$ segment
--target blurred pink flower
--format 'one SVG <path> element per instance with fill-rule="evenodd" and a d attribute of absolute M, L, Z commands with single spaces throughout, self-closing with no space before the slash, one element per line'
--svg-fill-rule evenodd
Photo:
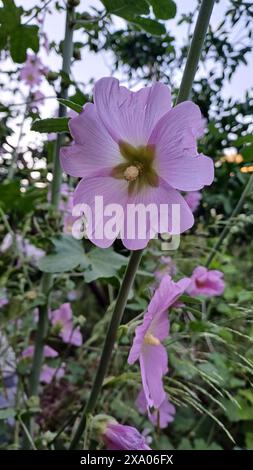
<path fill-rule="evenodd" d="M 22 254 L 24 256 L 29 259 L 32 263 L 37 263 L 38 259 L 45 255 L 45 251 L 41 249 L 32 244 L 26 239 L 24 239 L 22 235 L 18 234 L 16 235 L 15 236 L 15 241 L 17 248 Z M 12 247 L 14 242 L 14 238 L 12 234 L 8 233 L 4 238 L 0 247 L 0 252 L 2 252 L 3 253 L 7 251 Z"/>
<path fill-rule="evenodd" d="M 43 365 L 40 376 L 40 381 L 47 384 L 51 383 L 53 379 L 60 379 L 64 376 L 65 372 L 65 370 L 62 366 L 57 369 L 49 366 L 45 364 L 46 365 Z"/>
<path fill-rule="evenodd" d="M 42 81 L 42 77 L 48 72 L 48 68 L 43 65 L 40 58 L 37 55 L 33 54 L 28 54 L 27 59 L 24 65 L 20 70 L 20 79 L 22 80 L 28 85 L 32 88 L 36 85 L 40 85 Z"/>
<path fill-rule="evenodd" d="M 225 283 L 223 277 L 224 276 L 222 272 L 218 270 L 209 270 L 205 267 L 199 265 L 193 272 L 191 278 L 191 283 L 187 290 L 190 296 L 195 296 L 202 295 L 207 297 L 218 296 L 223 294 L 225 287 Z"/>
<path fill-rule="evenodd" d="M 171 404 L 166 396 L 164 400 L 161 404 L 159 408 L 152 413 L 148 409 L 144 391 L 141 389 L 136 400 L 136 405 L 138 409 L 141 414 L 145 414 L 147 411 L 150 420 L 154 426 L 159 426 L 159 428 L 167 428 L 168 424 L 175 420 L 175 416 L 176 410 L 173 404 Z"/>
<path fill-rule="evenodd" d="M 54 349 L 47 345 L 45 345 L 43 349 L 43 356 L 46 357 L 55 358 L 53 357 L 58 357 L 58 352 L 54 350 Z M 25 358 L 29 357 L 33 357 L 34 353 L 35 346 L 33 345 L 29 345 L 22 353 L 22 357 Z"/>
<path fill-rule="evenodd" d="M 61 366 L 57 368 L 56 367 L 52 367 L 46 364 L 44 364 L 41 371 L 40 376 L 40 382 L 49 384 L 53 379 L 59 379 L 63 377 L 65 373 L 64 364 L 61 364 Z M 45 345 L 43 349 L 43 356 L 47 358 L 55 358 L 59 356 L 58 352 L 54 350 L 54 349 L 47 345 Z M 29 345 L 22 353 L 22 358 L 32 358 L 34 354 L 35 345 Z"/>
<path fill-rule="evenodd" d="M 70 303 L 65 303 L 58 309 L 50 312 L 50 318 L 52 325 L 56 326 L 60 328 L 60 335 L 64 342 L 72 344 L 76 346 L 82 345 L 83 341 L 81 333 L 79 327 L 74 328 L 72 319 L 73 315 Z"/>
<path fill-rule="evenodd" d="M 154 407 L 158 410 L 166 398 L 166 394 L 163 387 L 163 377 L 168 371 L 168 358 L 166 349 L 161 342 L 169 336 L 169 327 L 168 308 L 171 307 L 189 286 L 190 280 L 186 278 L 182 279 L 178 282 L 174 282 L 169 275 L 165 275 L 155 292 L 148 306 L 147 312 L 144 315 L 143 323 L 136 328 L 135 335 L 128 359 L 128 363 L 132 364 L 139 359 L 140 365 L 143 388 L 148 409 Z"/>
<path fill-rule="evenodd" d="M 193 212 L 195 212 L 197 209 L 200 203 L 200 201 L 202 198 L 202 196 L 200 192 L 198 191 L 193 191 L 186 193 L 186 195 L 184 197 L 188 205 L 192 211 Z"/>
<path fill-rule="evenodd" d="M 150 450 L 150 447 L 147 445 L 145 437 L 135 428 L 130 426 L 120 424 L 115 421 L 107 423 L 105 430 L 103 434 L 103 439 L 106 446 L 108 450 Z"/>
<path fill-rule="evenodd" d="M 151 236 L 155 236 L 158 228 L 153 219 L 148 221 L 146 235 L 144 239 L 135 234 L 127 236 L 128 228 L 131 232 L 132 220 L 127 221 L 127 205 L 141 203 L 146 207 L 152 203 L 159 207 L 162 203 L 169 205 L 166 220 L 159 220 L 160 226 L 166 224 L 168 231 L 172 231 L 172 204 L 178 204 L 180 208 L 180 229 L 173 233 L 184 232 L 195 223 L 192 213 L 180 192 L 198 190 L 212 183 L 214 175 L 213 160 L 197 152 L 197 138 L 201 136 L 203 131 L 202 117 L 198 106 L 189 101 L 184 102 L 171 109 L 170 88 L 159 82 L 133 93 L 124 87 L 120 87 L 118 80 L 111 78 L 102 78 L 96 83 L 94 91 L 94 103 L 87 103 L 80 115 L 70 120 L 69 127 L 74 140 L 73 144 L 61 149 L 61 163 L 65 172 L 73 176 L 82 178 L 74 193 L 74 204 L 85 203 L 94 211 L 95 196 L 103 196 L 104 205 L 118 203 L 124 211 L 124 216 L 117 223 L 118 232 L 115 237 L 120 234 L 124 245 L 130 249 L 144 248 Z M 88 237 L 97 245 L 105 249 L 113 243 L 112 237 L 96 236 L 96 226 L 103 225 L 103 213 L 96 213 L 96 222 L 88 231 Z"/>

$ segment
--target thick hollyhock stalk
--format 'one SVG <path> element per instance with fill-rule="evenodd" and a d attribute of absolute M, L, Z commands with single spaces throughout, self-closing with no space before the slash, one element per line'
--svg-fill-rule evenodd
<path fill-rule="evenodd" d="M 39 317 L 38 326 L 36 334 L 35 349 L 31 373 L 29 388 L 29 396 L 37 395 L 40 375 L 43 359 L 43 352 L 44 340 L 48 329 L 48 299 L 52 283 L 52 274 L 44 274 L 42 279 L 41 290 L 47 299 L 47 303 L 39 309 Z M 70 71 L 71 60 L 73 49 L 74 9 L 73 2 L 69 1 L 67 9 L 65 31 L 62 72 L 68 75 Z M 64 136 L 63 134 L 58 134 L 56 145 L 56 149 L 54 157 L 54 165 L 53 178 L 51 192 L 51 200 L 52 206 L 56 209 L 58 208 L 60 196 L 60 188 L 62 177 L 62 173 L 59 161 L 59 150 L 63 142 Z M 68 87 L 64 81 L 62 78 L 60 98 L 67 98 Z M 66 114 L 66 107 L 61 104 L 59 108 L 59 117 L 64 117 Z"/>
<path fill-rule="evenodd" d="M 93 412 L 106 374 L 112 353 L 116 337 L 118 327 L 121 321 L 127 301 L 129 292 L 133 283 L 142 255 L 142 250 L 136 250 L 131 255 L 118 296 L 106 337 L 100 361 L 89 399 L 83 412 L 77 429 L 70 445 L 70 449 L 75 449 L 78 445 L 80 439 L 85 429 L 87 415 Z M 197 69 L 200 56 L 215 0 L 203 0 L 200 9 L 185 68 L 177 100 L 177 104 L 189 98 L 195 74 Z"/>

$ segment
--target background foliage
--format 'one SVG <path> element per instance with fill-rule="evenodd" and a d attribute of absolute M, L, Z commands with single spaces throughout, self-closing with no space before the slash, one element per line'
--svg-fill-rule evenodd
<path fill-rule="evenodd" d="M 33 90 L 20 85 L 20 71 L 29 52 L 40 53 L 45 47 L 46 33 L 43 29 L 43 17 L 66 9 L 65 2 L 51 0 L 27 10 L 17 6 L 13 0 L 2 0 L 0 12 L 0 39 L 1 61 L 6 65 L 0 73 L 1 100 L 0 144 L 1 148 L 0 235 L 3 241 L 7 234 L 13 235 L 14 243 L 6 250 L 1 245 L 0 270 L 1 299 L 8 298 L 1 310 L 1 370 L 6 366 L 4 336 L 14 352 L 15 375 L 18 379 L 16 398 L 0 409 L 0 443 L 3 448 L 22 448 L 22 434 L 27 414 L 36 416 L 35 446 L 39 448 L 66 447 L 70 437 L 69 417 L 86 401 L 98 361 L 105 330 L 129 253 L 118 240 L 109 250 L 99 250 L 87 241 L 77 241 L 63 231 L 63 217 L 50 206 L 47 195 L 52 177 L 55 140 L 47 140 L 47 133 L 68 131 L 67 118 L 52 118 L 47 113 L 47 96 L 44 105 L 37 103 Z M 210 26 L 201 58 L 200 70 L 193 87 L 192 100 L 198 104 L 206 121 L 206 132 L 198 147 L 215 160 L 216 176 L 214 184 L 204 191 L 193 230 L 182 237 L 180 249 L 172 254 L 178 277 L 190 275 L 196 266 L 205 264 L 208 255 L 225 224 L 230 223 L 230 231 L 211 266 L 224 272 L 226 287 L 224 295 L 207 301 L 185 297 L 186 308 L 171 311 L 171 335 L 167 343 L 171 371 L 166 379 L 166 389 L 177 410 L 175 421 L 165 430 L 156 429 L 135 409 L 134 402 L 140 382 L 139 369 L 129 368 L 126 361 L 132 338 L 135 317 L 145 310 L 155 281 L 154 273 L 164 268 L 160 260 L 163 254 L 160 241 L 152 241 L 145 252 L 118 336 L 118 341 L 100 402 L 100 413 L 108 413 L 122 423 L 132 424 L 148 433 L 152 439 L 151 447 L 158 449 L 253 449 L 253 390 L 252 261 L 253 195 L 249 193 L 239 216 L 228 220 L 253 170 L 253 143 L 252 124 L 253 102 L 252 90 L 248 90 L 244 99 L 225 98 L 224 89 L 242 63 L 247 74 L 247 61 L 252 52 L 253 8 L 251 2 L 229 0 L 226 13 L 216 28 Z M 89 52 L 111 51 L 111 73 L 120 72 L 121 79 L 131 86 L 147 84 L 155 78 L 171 86 L 174 98 L 177 94 L 178 76 L 184 65 L 198 7 L 189 14 L 177 15 L 176 1 L 168 0 L 104 0 L 98 8 L 78 9 L 75 29 L 82 32 L 82 41 L 74 42 L 73 63 Z M 22 351 L 33 342 L 35 333 L 34 309 L 46 302 L 39 288 L 43 271 L 54 274 L 51 302 L 53 310 L 68 300 L 72 302 L 75 326 L 80 326 L 84 341 L 80 348 L 64 344 L 51 328 L 47 342 L 59 352 L 59 358 L 52 360 L 52 365 L 57 368 L 63 361 L 67 366 L 62 380 L 41 386 L 39 397 L 27 397 L 29 363 L 21 360 Z M 55 70 L 46 70 L 43 77 L 57 106 L 61 82 L 70 86 L 70 100 L 61 103 L 78 112 L 83 104 L 92 99 L 89 84 L 76 82 L 74 77 Z M 14 233 L 48 254 L 36 261 L 16 244 Z M 24 121 L 39 133 L 32 142 L 24 138 Z M 47 49 L 62 54 L 62 43 L 48 43 Z M 170 19 L 176 17 L 178 34 L 174 37 L 170 32 Z M 6 397 L 6 383 L 0 369 L 0 395 Z M 187 27 L 187 42 L 178 41 L 181 29 Z M 90 449 L 101 445 L 90 435 Z M 17 145 L 13 146 L 13 133 L 19 136 Z M 71 188 L 75 183 L 65 178 Z M 114 17 L 120 17 L 119 28 Z M 234 40 L 231 31 L 238 31 Z"/>

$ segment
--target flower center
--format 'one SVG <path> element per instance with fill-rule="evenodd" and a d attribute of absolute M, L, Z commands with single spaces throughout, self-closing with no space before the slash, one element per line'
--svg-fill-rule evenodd
<path fill-rule="evenodd" d="M 123 141 L 119 141 L 119 149 L 124 161 L 113 168 L 111 174 L 114 178 L 127 180 L 128 184 L 128 191 L 130 195 L 139 192 L 143 187 L 148 186 L 157 187 L 159 183 L 159 179 L 154 166 L 155 154 L 155 145 L 149 145 L 135 147 Z"/>
<path fill-rule="evenodd" d="M 161 344 L 159 339 L 155 337 L 152 333 L 147 333 L 144 338 L 144 343 L 149 345 L 158 346 Z"/>
<path fill-rule="evenodd" d="M 128 166 L 124 172 L 124 178 L 128 181 L 135 181 L 138 177 L 140 173 L 140 169 L 137 166 L 131 165 L 129 166 Z"/>

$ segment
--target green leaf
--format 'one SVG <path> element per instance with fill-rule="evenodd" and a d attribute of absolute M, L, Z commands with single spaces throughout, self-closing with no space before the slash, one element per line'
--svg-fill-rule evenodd
<path fill-rule="evenodd" d="M 86 282 L 91 282 L 97 279 L 102 278 L 111 278 L 116 276 L 120 268 L 126 265 L 128 259 L 124 256 L 117 253 L 111 248 L 102 250 L 97 248 L 95 248 L 87 252 L 85 256 L 85 261 L 86 265 L 85 268 L 84 275 Z"/>
<path fill-rule="evenodd" d="M 31 130 L 36 131 L 42 133 L 46 133 L 57 132 L 55 133 L 69 132 L 68 124 L 69 118 L 65 117 L 61 117 L 59 118 L 51 118 L 40 120 L 36 120 L 32 123 Z"/>
<path fill-rule="evenodd" d="M 85 263 L 85 254 L 83 248 L 82 243 L 69 235 L 63 235 L 59 238 L 53 238 L 52 242 L 55 248 L 54 253 L 47 255 L 39 259 L 37 265 L 40 270 L 44 272 L 51 273 L 55 273 L 66 272 L 70 271 L 74 269 L 82 263 Z"/>
<path fill-rule="evenodd" d="M 38 26 L 32 25 L 19 25 L 11 32 L 10 39 L 10 51 L 12 59 L 17 63 L 21 63 L 25 62 L 26 58 L 26 52 L 29 47 L 36 53 L 39 49 L 39 41 L 38 30 L 39 30 Z"/>
<path fill-rule="evenodd" d="M 6 408 L 4 409 L 0 409 L 0 420 L 5 420 L 10 418 L 14 418 L 16 414 L 15 410 L 11 408 Z"/>
<path fill-rule="evenodd" d="M 102 2 L 106 8 L 109 13 L 112 13 L 118 16 L 125 17 L 131 17 L 137 15 L 143 14 L 145 15 L 149 14 L 149 6 L 146 0 L 102 0 Z"/>
<path fill-rule="evenodd" d="M 155 36 L 159 36 L 166 33 L 166 30 L 164 25 L 155 20 L 147 18 L 144 18 L 140 16 L 138 17 L 133 17 L 135 18 L 128 21 L 130 21 L 134 24 L 138 26 L 142 29 L 151 34 Z"/>
<path fill-rule="evenodd" d="M 2 0 L 3 6 L 4 7 L 0 9 L 0 22 L 2 25 L 2 27 L 7 34 L 11 31 L 15 30 L 16 27 L 20 24 L 20 20 L 22 12 L 22 8 L 20 7 L 16 7 L 16 6 L 13 0 Z"/>
<path fill-rule="evenodd" d="M 244 158 L 245 161 L 253 161 L 253 144 L 246 146 L 243 148 L 242 148 L 240 152 Z"/>
<path fill-rule="evenodd" d="M 152 5 L 154 13 L 156 17 L 156 18 L 164 20 L 170 19 L 175 17 L 177 11 L 177 7 L 174 1 L 172 0 L 149 0 L 149 3 Z"/>
<path fill-rule="evenodd" d="M 81 113 L 83 109 L 83 107 L 78 104 L 71 101 L 71 100 L 59 98 L 58 101 L 62 104 L 68 108 L 69 108 L 77 112 L 77 113 Z"/>

